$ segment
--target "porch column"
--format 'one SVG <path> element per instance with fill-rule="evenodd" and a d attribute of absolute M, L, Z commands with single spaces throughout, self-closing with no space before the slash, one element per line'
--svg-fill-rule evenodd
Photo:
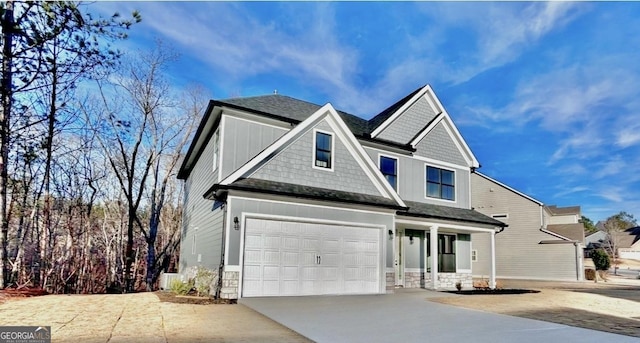
<path fill-rule="evenodd" d="M 496 287 L 496 266 L 495 259 L 496 261 L 495 252 L 495 232 L 491 232 L 490 235 L 490 240 L 491 262 L 490 272 L 489 283 L 489 288 L 491 289 L 495 289 Z"/>
<path fill-rule="evenodd" d="M 431 271 L 432 289 L 436 290 L 438 287 L 438 226 L 430 226 L 430 245 L 431 267 L 430 265 Z"/>

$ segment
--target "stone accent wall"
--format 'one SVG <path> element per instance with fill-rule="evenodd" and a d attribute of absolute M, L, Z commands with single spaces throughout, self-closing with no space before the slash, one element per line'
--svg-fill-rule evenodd
<path fill-rule="evenodd" d="M 221 299 L 238 299 L 238 288 L 239 272 L 231 272 L 225 271 L 224 273 L 223 271 L 222 287 L 220 295 Z"/>
<path fill-rule="evenodd" d="M 393 290 L 395 287 L 395 272 L 386 272 L 386 290 Z"/>
<path fill-rule="evenodd" d="M 424 288 L 425 286 L 425 273 L 423 272 L 405 272 L 404 276 L 405 278 L 405 282 L 404 287 L 407 288 Z"/>
<path fill-rule="evenodd" d="M 438 289 L 456 289 L 456 284 L 458 281 L 462 283 L 462 289 L 473 289 L 473 281 L 472 274 L 468 273 L 438 273 Z M 405 272 L 405 288 L 431 288 L 432 286 L 430 273 L 420 272 Z"/>

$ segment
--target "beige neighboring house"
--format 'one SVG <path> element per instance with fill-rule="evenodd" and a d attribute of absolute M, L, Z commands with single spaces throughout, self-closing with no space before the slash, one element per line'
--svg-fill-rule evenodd
<path fill-rule="evenodd" d="M 495 236 L 495 269 L 497 278 L 579 281 L 584 280 L 583 254 L 584 242 L 584 228 L 581 220 L 580 206 L 564 207 L 546 206 L 541 202 L 517 190 L 478 172 L 471 174 L 472 209 L 510 225 Z M 472 235 L 472 272 L 475 277 L 485 277 L 490 269 L 490 242 L 485 237 Z"/>
<path fill-rule="evenodd" d="M 640 260 L 640 226 L 636 227 L 630 228 L 622 232 L 616 233 L 615 234 L 617 237 L 618 254 L 618 258 L 623 259 L 629 259 Z"/>

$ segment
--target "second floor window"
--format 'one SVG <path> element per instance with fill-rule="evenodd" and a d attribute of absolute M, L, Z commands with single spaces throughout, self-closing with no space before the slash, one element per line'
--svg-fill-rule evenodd
<path fill-rule="evenodd" d="M 332 136 L 329 134 L 320 132 L 316 132 L 315 141 L 315 160 L 314 165 L 317 167 L 331 169 L 332 167 Z"/>
<path fill-rule="evenodd" d="M 219 130 L 217 130 L 213 135 L 212 139 L 213 143 L 213 158 L 212 169 L 214 172 L 218 169 L 219 151 Z"/>
<path fill-rule="evenodd" d="M 426 166 L 426 193 L 427 197 L 443 199 L 452 201 L 455 200 L 455 175 L 454 171 L 447 170 L 429 166 Z"/>
<path fill-rule="evenodd" d="M 379 166 L 380 170 L 393 189 L 397 191 L 397 159 L 392 158 L 384 156 L 380 156 Z"/>

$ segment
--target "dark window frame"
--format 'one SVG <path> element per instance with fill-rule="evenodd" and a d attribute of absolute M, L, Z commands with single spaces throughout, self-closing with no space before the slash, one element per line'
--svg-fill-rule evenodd
<path fill-rule="evenodd" d="M 398 164 L 399 160 L 396 158 L 384 155 L 380 155 L 379 158 L 379 169 L 385 178 L 396 192 L 398 191 Z M 394 169 L 393 174 L 389 173 L 386 173 L 383 169 L 383 159 L 391 160 L 394 161 Z M 393 183 L 389 180 L 389 176 L 393 178 Z"/>
<path fill-rule="evenodd" d="M 456 197 L 455 188 L 455 171 L 432 166 L 426 164 L 425 171 L 425 195 L 427 198 L 440 199 L 450 201 L 455 201 Z M 434 195 L 430 190 L 437 190 Z M 452 182 L 445 181 L 445 179 L 450 179 Z M 435 173 L 437 173 L 437 178 L 434 177 Z"/>
<path fill-rule="evenodd" d="M 333 168 L 333 134 L 319 131 L 315 131 L 314 142 L 315 140 L 314 155 L 314 162 L 313 167 L 318 168 L 332 170 Z M 328 139 L 328 150 L 324 140 L 319 140 L 320 137 Z M 325 154 L 326 159 L 318 155 Z M 322 147 L 318 145 L 322 143 Z"/>

